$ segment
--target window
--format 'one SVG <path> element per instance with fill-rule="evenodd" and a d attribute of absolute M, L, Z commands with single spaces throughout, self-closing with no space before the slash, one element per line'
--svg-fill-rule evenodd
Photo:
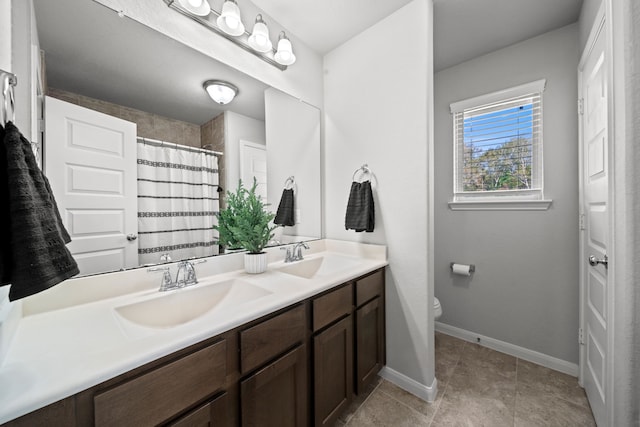
<path fill-rule="evenodd" d="M 535 82 L 451 104 L 454 126 L 454 195 L 453 202 L 484 202 L 502 203 L 543 200 L 542 145 L 542 94 L 545 84 L 545 79 Z"/>

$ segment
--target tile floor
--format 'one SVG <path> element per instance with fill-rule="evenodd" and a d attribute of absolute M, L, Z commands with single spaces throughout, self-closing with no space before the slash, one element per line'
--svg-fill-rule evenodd
<path fill-rule="evenodd" d="M 439 391 L 435 402 L 428 403 L 408 393 L 380 377 L 363 396 L 358 396 L 337 424 L 340 427 L 379 426 L 485 426 L 489 427 L 510 426 L 548 426 L 552 427 L 571 426 L 596 426 L 584 392 L 574 377 L 471 343 L 444 334 L 436 333 L 436 375 Z"/>

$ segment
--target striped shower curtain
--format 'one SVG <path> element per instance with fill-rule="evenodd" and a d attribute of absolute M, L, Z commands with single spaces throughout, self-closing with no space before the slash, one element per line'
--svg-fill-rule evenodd
<path fill-rule="evenodd" d="M 163 254 L 168 254 L 173 261 L 218 254 L 218 232 L 211 227 L 217 222 L 217 214 L 219 209 L 218 188 L 218 162 L 216 156 L 202 152 L 194 152 L 167 146 L 159 146 L 138 142 L 138 161 L 137 159 L 139 261 L 141 265 L 159 263 Z"/>

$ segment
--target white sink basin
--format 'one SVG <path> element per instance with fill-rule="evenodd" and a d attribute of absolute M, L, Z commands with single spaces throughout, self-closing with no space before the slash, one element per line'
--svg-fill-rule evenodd
<path fill-rule="evenodd" d="M 161 293 L 160 292 L 151 299 L 121 306 L 115 308 L 116 313 L 125 319 L 138 325 L 155 328 L 168 328 L 180 325 L 195 319 L 213 310 L 219 310 L 231 307 L 271 294 L 269 291 L 242 280 L 235 279 L 211 284 L 185 288 Z"/>
<path fill-rule="evenodd" d="M 335 274 L 354 267 L 358 265 L 358 260 L 351 258 L 335 255 L 327 255 L 295 262 L 276 269 L 275 270 L 302 278 L 310 279 L 315 277 L 328 276 Z"/>

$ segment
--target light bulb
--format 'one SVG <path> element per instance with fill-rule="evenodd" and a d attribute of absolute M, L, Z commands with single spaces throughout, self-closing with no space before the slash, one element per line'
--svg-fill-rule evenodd
<path fill-rule="evenodd" d="M 252 33 L 249 35 L 248 42 L 251 48 L 258 52 L 265 53 L 272 49 L 272 44 L 269 38 L 269 32 L 268 28 L 266 24 L 263 20 L 261 14 L 258 14 L 256 18 Z"/>
<path fill-rule="evenodd" d="M 193 15 L 200 16 L 208 16 L 211 10 L 209 3 L 205 0 L 178 0 L 178 4 L 184 9 L 188 12 Z"/>
<path fill-rule="evenodd" d="M 290 53 L 287 51 L 283 51 L 280 53 L 280 57 L 281 57 L 283 61 L 288 61 L 291 57 Z"/>
<path fill-rule="evenodd" d="M 241 36 L 245 30 L 240 15 L 240 10 L 234 0 L 225 0 L 222 7 L 222 11 L 216 21 L 219 28 L 224 32 L 233 36 Z"/>
<path fill-rule="evenodd" d="M 284 32 L 281 32 L 279 36 L 279 42 L 278 40 L 277 50 L 274 56 L 275 61 L 282 65 L 289 65 L 293 64 L 297 60 L 293 52 L 291 43 Z"/>
<path fill-rule="evenodd" d="M 237 28 L 239 23 L 238 20 L 233 17 L 226 17 L 225 20 L 227 26 L 232 29 L 236 29 Z"/>
<path fill-rule="evenodd" d="M 267 38 L 262 35 L 258 34 L 260 35 L 256 35 L 255 40 L 256 44 L 260 46 L 265 46 L 266 44 Z"/>

